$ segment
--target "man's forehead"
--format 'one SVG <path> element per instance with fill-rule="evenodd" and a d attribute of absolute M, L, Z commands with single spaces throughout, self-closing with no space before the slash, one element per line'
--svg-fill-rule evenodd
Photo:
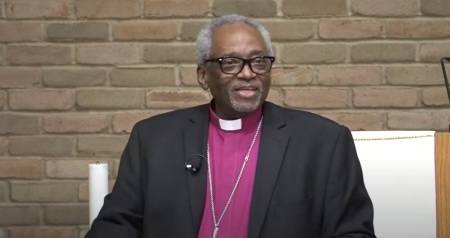
<path fill-rule="evenodd" d="M 237 23 L 233 24 L 222 25 L 214 31 L 212 37 L 212 48 L 218 50 L 223 47 L 231 47 L 249 44 L 256 48 L 255 50 L 266 51 L 265 47 L 264 39 L 261 34 L 257 29 L 250 25 L 243 23 Z"/>

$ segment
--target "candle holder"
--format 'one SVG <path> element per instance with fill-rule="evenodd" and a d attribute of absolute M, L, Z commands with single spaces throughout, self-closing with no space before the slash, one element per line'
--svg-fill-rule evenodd
<path fill-rule="evenodd" d="M 108 194 L 109 189 L 108 185 L 109 171 L 107 163 L 101 163 L 97 162 L 89 165 L 89 225 L 91 226 L 94 220 L 98 215 L 103 205 L 105 196 Z"/>

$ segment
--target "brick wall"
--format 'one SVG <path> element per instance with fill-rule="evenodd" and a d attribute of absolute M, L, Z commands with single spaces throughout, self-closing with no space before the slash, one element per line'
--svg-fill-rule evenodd
<path fill-rule="evenodd" d="M 88 164 L 97 160 L 110 163 L 111 185 L 114 181 L 120 155 L 132 126 L 136 121 L 163 112 L 207 102 L 211 97 L 197 86 L 195 72 L 195 39 L 200 27 L 214 15 L 238 13 L 259 18 L 272 34 L 277 58 L 273 71 L 273 88 L 269 96 L 269 100 L 288 107 L 313 111 L 338 121 L 354 130 L 446 130 L 450 121 L 450 114 L 441 71 L 438 62 L 441 57 L 450 56 L 450 0 L 183 0 L 0 0 L 0 238 L 82 238 L 87 230 L 88 216 Z"/>

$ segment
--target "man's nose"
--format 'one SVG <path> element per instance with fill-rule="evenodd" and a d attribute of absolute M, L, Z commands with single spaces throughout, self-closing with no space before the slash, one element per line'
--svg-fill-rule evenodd
<path fill-rule="evenodd" d="M 243 67 L 241 71 L 238 75 L 238 77 L 246 79 L 252 79 L 255 75 L 255 74 L 251 69 L 250 62 L 246 62 Z"/>

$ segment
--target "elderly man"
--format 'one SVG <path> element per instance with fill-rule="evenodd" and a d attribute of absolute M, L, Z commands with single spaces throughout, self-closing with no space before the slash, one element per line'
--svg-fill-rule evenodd
<path fill-rule="evenodd" d="M 259 23 L 245 16 L 229 15 L 215 19 L 200 32 L 197 42 L 198 58 L 197 78 L 201 87 L 211 92 L 213 99 L 209 104 L 175 111 L 153 117 L 136 123 L 122 157 L 118 176 L 112 193 L 106 196 L 104 205 L 87 236 L 91 238 L 179 237 L 264 238 L 288 238 L 375 237 L 373 226 L 373 206 L 364 185 L 362 172 L 350 131 L 345 127 L 312 113 L 287 109 L 265 101 L 271 85 L 271 66 L 275 62 L 269 32 Z"/>

